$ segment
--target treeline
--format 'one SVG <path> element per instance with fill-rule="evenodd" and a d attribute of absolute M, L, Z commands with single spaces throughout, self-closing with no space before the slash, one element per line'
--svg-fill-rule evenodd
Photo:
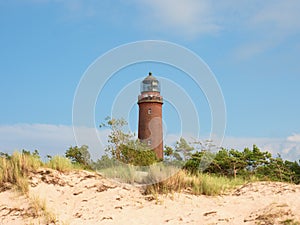
<path fill-rule="evenodd" d="M 234 149 L 224 149 L 226 148 L 216 149 L 211 141 L 199 142 L 201 141 L 193 141 L 192 143 L 188 143 L 184 138 L 180 138 L 176 143 L 174 147 L 165 146 L 165 159 L 170 162 L 175 163 L 181 162 L 184 169 L 194 174 L 199 172 L 236 178 L 238 176 L 247 179 L 254 175 L 257 179 L 266 180 L 290 182 L 298 184 L 300 183 L 300 160 L 294 162 L 282 159 L 282 158 L 278 153 L 277 157 L 273 157 L 271 153 L 267 151 L 262 151 L 254 144 L 252 149 L 246 148 L 242 151 Z"/>
<path fill-rule="evenodd" d="M 217 175 L 236 178 L 237 176 L 248 179 L 254 175 L 257 179 L 266 180 L 290 182 L 300 184 L 300 160 L 294 162 L 282 159 L 280 155 L 273 157 L 271 153 L 266 151 L 262 151 L 254 144 L 252 149 L 246 148 L 242 151 L 234 149 L 227 149 L 223 148 L 219 149 L 210 141 L 203 142 L 196 140 L 192 142 L 187 142 L 183 137 L 173 146 L 164 146 L 164 162 L 168 164 L 179 166 L 191 174 L 204 173 Z M 107 154 L 96 162 L 93 162 L 93 168 L 105 168 L 112 164 L 116 161 L 137 166 L 143 166 L 150 165 L 158 161 L 154 153 L 142 143 L 135 139 L 133 134 L 124 132 L 124 127 L 128 123 L 122 119 L 114 119 L 107 117 L 106 122 L 100 125 L 100 127 L 105 127 L 111 130 L 108 140 L 109 144 L 106 149 Z"/>
<path fill-rule="evenodd" d="M 204 173 L 231 178 L 238 178 L 249 179 L 252 177 L 263 180 L 291 182 L 296 184 L 300 184 L 300 160 L 294 162 L 282 159 L 280 155 L 273 157 L 271 153 L 262 151 L 254 144 L 252 149 L 246 148 L 242 151 L 234 149 L 216 148 L 211 141 L 199 141 L 187 142 L 183 137 L 173 146 L 164 146 L 164 164 L 171 165 L 184 169 L 187 173 L 194 174 Z M 67 149 L 64 156 L 47 156 L 48 161 L 45 163 L 41 161 L 38 150 L 31 152 L 23 150 L 21 154 L 10 155 L 0 152 L 0 183 L 10 179 L 14 180 L 17 175 L 1 177 L 1 174 L 9 174 L 9 170 L 14 168 L 21 162 L 24 157 L 29 156 L 30 160 L 36 165 L 45 166 L 62 171 L 68 168 L 74 168 L 94 170 L 103 169 L 115 166 L 121 163 L 141 167 L 151 165 L 159 162 L 154 152 L 147 146 L 141 142 L 132 134 L 124 131 L 127 122 L 122 119 L 113 119 L 108 117 L 105 122 L 99 126 L 109 128 L 111 132 L 108 137 L 108 145 L 106 148 L 106 154 L 96 161 L 93 161 L 86 145 L 71 147 Z M 27 165 L 22 164 L 21 169 Z M 22 174 L 21 170 L 18 173 Z"/>
<path fill-rule="evenodd" d="M 223 148 L 216 153 L 212 153 L 204 151 L 193 153 L 184 165 L 184 168 L 192 173 L 196 173 L 200 170 L 205 173 L 222 175 L 229 177 L 235 177 L 240 176 L 248 180 L 252 175 L 262 180 L 291 182 L 296 184 L 300 184 L 300 166 L 299 164 L 300 160 L 292 162 L 287 160 L 283 160 L 279 154 L 276 158 L 272 157 L 271 153 L 262 151 L 254 144 L 252 149 L 246 148 L 242 151 L 240 151 L 233 149 L 228 150 Z M 203 165 L 203 161 L 210 161 L 209 165 L 203 166 L 201 168 L 201 162 Z"/>

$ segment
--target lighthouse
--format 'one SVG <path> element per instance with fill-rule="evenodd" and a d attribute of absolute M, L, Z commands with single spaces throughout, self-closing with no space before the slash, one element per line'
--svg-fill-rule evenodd
<path fill-rule="evenodd" d="M 138 138 L 155 152 L 158 159 L 163 159 L 163 141 L 162 118 L 162 112 L 163 98 L 160 94 L 160 84 L 158 80 L 153 76 L 151 71 L 148 76 L 141 82 L 140 94 L 138 97 L 139 112 L 138 133 Z"/>

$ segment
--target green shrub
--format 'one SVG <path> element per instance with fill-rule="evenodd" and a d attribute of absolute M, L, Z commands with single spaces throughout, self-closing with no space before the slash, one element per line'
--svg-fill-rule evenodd
<path fill-rule="evenodd" d="M 155 153 L 154 151 L 149 149 L 144 149 L 146 148 L 141 146 L 143 145 L 140 143 L 139 146 L 123 145 L 121 145 L 121 152 L 120 159 L 123 163 L 135 165 L 133 166 L 148 166 L 153 164 L 158 161 Z"/>
<path fill-rule="evenodd" d="M 73 163 L 79 165 L 79 168 L 88 169 L 90 170 L 91 168 L 91 158 L 90 154 L 88 150 L 88 146 L 87 145 L 83 145 L 80 147 L 77 146 L 73 147 L 72 146 L 66 151 L 65 155 L 67 159 L 68 157 L 72 162 Z"/>

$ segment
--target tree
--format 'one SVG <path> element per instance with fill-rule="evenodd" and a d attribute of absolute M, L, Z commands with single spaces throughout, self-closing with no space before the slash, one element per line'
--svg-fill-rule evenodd
<path fill-rule="evenodd" d="M 164 148 L 164 152 L 165 158 L 164 156 L 165 159 L 168 158 L 171 160 L 171 158 L 174 152 L 173 148 L 169 146 L 165 145 Z"/>
<path fill-rule="evenodd" d="M 246 169 L 247 163 L 245 161 L 245 157 L 244 153 L 234 149 L 231 149 L 229 152 L 229 161 L 232 174 L 233 173 L 235 179 L 236 177 L 238 172 Z"/>
<path fill-rule="evenodd" d="M 245 160 L 247 163 L 247 168 L 250 172 L 255 173 L 257 168 L 263 166 L 268 165 L 272 156 L 271 153 L 267 152 L 263 152 L 255 145 L 254 144 L 252 150 L 248 149 L 250 148 L 245 148 L 243 152 L 245 159 Z"/>
<path fill-rule="evenodd" d="M 109 144 L 106 149 L 106 152 L 115 160 L 125 163 L 140 166 L 144 166 L 152 164 L 157 161 L 155 152 L 139 140 L 134 138 L 134 135 L 130 132 L 125 132 L 125 127 L 128 123 L 123 119 L 118 119 L 107 117 L 105 122 L 100 125 L 101 129 L 103 127 L 110 128 L 111 132 L 108 137 Z"/>
<path fill-rule="evenodd" d="M 194 147 L 190 146 L 187 142 L 182 136 L 179 141 L 176 142 L 175 149 L 175 153 L 173 154 L 178 153 L 179 155 L 178 159 L 182 158 L 181 159 L 185 160 L 189 159 L 192 154 L 192 152 L 194 149 Z M 181 155 L 182 153 L 182 157 Z"/>
<path fill-rule="evenodd" d="M 106 149 L 106 150 L 112 157 L 118 159 L 116 160 L 120 160 L 121 156 L 121 146 L 127 145 L 129 141 L 133 138 L 133 134 L 129 133 L 125 133 L 124 128 L 127 124 L 127 123 L 123 118 L 119 119 L 111 118 L 106 116 L 105 121 L 107 121 L 99 125 L 100 128 L 104 128 L 102 127 L 108 128 L 112 131 L 111 132 L 108 137 L 108 140 L 109 144 Z"/>
<path fill-rule="evenodd" d="M 206 152 L 202 151 L 198 151 L 191 155 L 191 156 L 185 163 L 183 167 L 183 169 L 184 169 L 192 173 L 198 173 L 199 171 L 203 172 L 203 170 L 201 168 L 201 164 L 202 160 L 206 161 L 205 156 Z"/>
<path fill-rule="evenodd" d="M 269 163 L 257 168 L 256 174 L 257 176 L 262 178 L 271 180 L 276 181 L 292 182 L 297 183 L 297 175 L 295 170 L 294 169 L 297 164 L 295 161 L 295 163 L 285 160 L 285 161 L 281 158 L 280 154 L 275 158 L 270 158 Z"/>
<path fill-rule="evenodd" d="M 202 165 L 203 169 L 201 170 L 209 173 L 220 174 L 227 176 L 232 176 L 236 177 L 238 172 L 242 170 L 244 170 L 247 165 L 247 164 L 244 160 L 243 153 L 233 149 L 229 150 L 225 149 L 226 148 L 222 148 L 216 153 L 211 153 L 204 151 L 201 152 L 201 154 L 193 154 L 192 157 L 193 160 L 198 160 L 199 162 L 199 166 L 200 168 L 202 163 L 208 166 L 204 167 Z"/>
<path fill-rule="evenodd" d="M 179 152 L 176 152 L 172 147 L 165 145 L 164 148 L 164 152 L 165 158 L 164 156 L 165 160 L 169 161 L 167 160 L 171 161 L 178 160 L 176 161 L 181 161 L 184 159 L 180 156 Z"/>
<path fill-rule="evenodd" d="M 222 169 L 218 169 L 218 165 L 214 160 L 216 153 L 213 152 L 216 148 L 216 147 L 211 140 L 207 140 L 203 141 L 199 140 L 195 140 L 192 142 L 193 146 L 193 150 L 190 149 L 190 155 L 183 168 L 193 173 L 198 172 L 209 172 L 216 171 L 220 172 L 221 170 Z M 192 152 L 196 150 L 196 152 Z"/>
<path fill-rule="evenodd" d="M 293 162 L 285 161 L 285 163 L 290 170 L 294 172 L 294 175 L 292 179 L 295 184 L 300 184 L 300 161 L 299 159 L 299 163 L 296 161 Z"/>
<path fill-rule="evenodd" d="M 77 163 L 82 165 L 86 167 L 86 168 L 90 168 L 91 159 L 90 158 L 90 154 L 88 150 L 88 146 L 87 145 L 83 145 L 80 147 L 77 146 L 73 147 L 72 146 L 66 151 L 65 156 L 68 158 L 74 163 Z"/>

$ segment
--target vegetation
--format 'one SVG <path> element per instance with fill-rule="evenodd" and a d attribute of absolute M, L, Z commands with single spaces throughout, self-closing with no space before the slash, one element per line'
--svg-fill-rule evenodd
<path fill-rule="evenodd" d="M 43 163 L 37 149 L 32 152 L 24 150 L 10 154 L 0 152 L 0 192 L 7 189 L 14 187 L 27 196 L 35 217 L 43 217 L 46 224 L 58 224 L 59 220 L 56 215 L 47 208 L 46 201 L 28 193 L 29 187 L 28 177 L 42 167 L 50 168 L 62 172 L 70 171 L 76 169 L 94 169 L 108 177 L 117 179 L 123 182 L 142 185 L 145 195 L 151 194 L 150 198 L 154 199 L 160 194 L 167 194 L 184 191 L 196 195 L 202 194 L 211 196 L 223 194 L 232 189 L 247 182 L 262 180 L 288 182 L 300 184 L 300 160 L 292 162 L 287 160 L 283 160 L 281 156 L 273 157 L 270 152 L 262 151 L 254 144 L 252 149 L 246 148 L 242 151 L 234 149 L 216 148 L 211 141 L 194 141 L 190 143 L 181 137 L 173 147 L 166 145 L 164 151 L 165 157 L 163 162 L 157 160 L 156 154 L 143 143 L 134 138 L 133 134 L 123 131 L 127 124 L 125 120 L 107 118 L 105 123 L 101 124 L 100 127 L 108 127 L 112 130 L 108 138 L 109 144 L 106 149 L 106 154 L 96 161 L 92 161 L 87 145 L 70 147 L 65 151 L 65 156 L 53 156 L 47 155 L 48 160 Z M 291 219 L 287 219 L 281 224 L 298 224 L 300 223 Z M 269 220 L 268 216 L 262 219 Z"/>
<path fill-rule="evenodd" d="M 242 151 L 234 149 L 217 148 L 210 139 L 203 142 L 198 140 L 189 143 L 182 137 L 175 143 L 174 148 L 166 145 L 164 152 L 165 156 L 164 164 L 170 166 L 174 166 L 175 168 L 182 167 L 185 173 L 198 177 L 202 174 L 202 176 L 210 175 L 215 178 L 220 179 L 226 178 L 230 179 L 236 179 L 249 180 L 255 178 L 257 180 L 264 180 L 290 182 L 300 184 L 300 166 L 298 162 L 291 162 L 287 160 L 283 160 L 279 154 L 276 158 L 272 157 L 271 153 L 262 151 L 254 144 L 252 149 L 246 148 Z M 122 174 L 130 180 L 142 180 L 132 172 L 132 167 L 128 168 L 121 163 L 139 167 L 134 170 L 145 172 L 145 168 L 138 168 L 142 166 L 156 165 L 157 161 L 154 152 L 149 149 L 142 143 L 134 139 L 134 135 L 125 131 L 125 127 L 128 123 L 123 119 L 114 119 L 107 116 L 106 122 L 101 124 L 100 127 L 107 127 L 111 129 L 108 142 L 110 142 L 106 149 L 107 154 L 97 161 L 93 163 L 93 169 L 104 170 L 109 167 L 114 169 L 109 174 L 112 176 L 117 173 Z M 126 176 L 124 171 L 131 171 Z"/>
<path fill-rule="evenodd" d="M 109 144 L 106 149 L 106 152 L 114 158 L 120 161 L 122 156 L 122 146 L 126 146 L 131 139 L 133 138 L 133 134 L 129 132 L 125 132 L 125 127 L 128 123 L 123 119 L 116 119 L 108 117 L 106 117 L 105 122 L 99 125 L 100 128 L 104 128 L 102 127 L 108 128 L 112 131 L 111 132 L 108 137 L 108 142 Z"/>
<path fill-rule="evenodd" d="M 168 146 L 165 146 L 165 150 L 164 151 L 166 159 L 166 160 L 173 161 L 184 161 L 190 158 L 191 155 L 193 150 L 194 150 L 194 147 L 190 146 L 187 141 L 183 138 L 181 137 L 179 141 L 177 141 L 175 145 L 175 149 L 173 151 L 172 147 Z"/>
<path fill-rule="evenodd" d="M 157 162 L 156 154 L 147 146 L 145 144 L 134 138 L 134 134 L 125 131 L 125 126 L 127 126 L 127 122 L 123 119 L 116 119 L 107 117 L 105 122 L 100 125 L 101 129 L 103 127 L 110 128 L 111 132 L 108 137 L 108 142 L 109 144 L 106 149 L 107 155 L 104 159 L 112 158 L 112 159 L 123 163 L 130 164 L 136 166 L 147 166 Z M 98 169 L 97 165 L 101 164 L 101 160 L 97 162 L 92 167 Z"/>
<path fill-rule="evenodd" d="M 44 223 L 45 222 L 47 224 L 57 224 L 58 219 L 57 218 L 55 214 L 47 208 L 47 207 L 45 199 L 41 200 L 38 196 L 34 195 L 29 198 L 31 206 L 34 211 L 34 216 L 37 217 L 44 217 L 45 219 Z"/>
<path fill-rule="evenodd" d="M 35 172 L 38 168 L 42 167 L 46 167 L 54 169 L 63 172 L 75 169 L 85 169 L 87 164 L 82 164 L 77 161 L 73 162 L 68 158 L 61 156 L 48 156 L 49 161 L 45 163 L 41 160 L 38 150 L 32 152 L 25 150 L 20 151 L 22 152 L 15 152 L 11 155 L 4 153 L 0 152 L 0 191 L 5 188 L 9 185 L 14 185 L 17 189 L 26 194 L 28 191 L 28 177 L 30 172 Z M 83 149 L 77 147 L 75 149 Z"/>
<path fill-rule="evenodd" d="M 45 166 L 58 171 L 63 172 L 69 171 L 76 168 L 74 164 L 70 161 L 70 159 L 57 155 L 53 157 L 52 157 L 49 162 L 45 164 Z"/>
<path fill-rule="evenodd" d="M 34 171 L 41 166 L 42 162 L 41 164 L 40 158 L 38 154 L 29 154 L 31 153 L 24 150 L 23 149 L 22 153 L 16 152 L 14 152 L 11 156 L 4 154 L 0 158 L 0 187 L 5 187 L 6 183 L 14 184 L 21 192 L 26 193 L 28 192 L 28 184 L 27 177 L 30 171 Z"/>
<path fill-rule="evenodd" d="M 205 151 L 199 151 L 192 154 L 190 159 L 185 162 L 184 169 L 185 169 L 192 173 L 198 173 L 202 162 L 208 154 L 212 159 L 211 163 L 202 171 L 205 173 L 235 178 L 240 177 L 247 179 L 253 175 L 262 180 L 280 181 L 287 182 L 291 182 L 296 184 L 300 184 L 300 166 L 298 162 L 291 162 L 287 160 L 283 160 L 279 154 L 276 158 L 272 157 L 271 153 L 267 152 L 263 152 L 254 144 L 252 150 L 245 148 L 242 152 L 231 148 L 230 150 L 222 148 L 216 153 L 208 153 Z"/>
<path fill-rule="evenodd" d="M 90 167 L 91 162 L 91 158 L 90 154 L 88 150 L 88 146 L 87 145 L 83 145 L 80 147 L 77 146 L 73 147 L 72 146 L 66 151 L 65 156 L 68 158 L 75 164 L 78 164 L 84 167 L 84 169 L 91 169 L 91 165 Z"/>
<path fill-rule="evenodd" d="M 139 184 L 143 186 L 145 194 L 152 194 L 154 195 L 159 193 L 164 194 L 185 190 L 193 194 L 218 195 L 246 182 L 244 179 L 240 178 L 235 179 L 222 176 L 212 175 L 200 173 L 192 174 L 185 170 L 170 166 L 166 166 L 163 164 L 157 164 L 147 167 L 147 169 L 130 165 L 121 164 L 101 170 L 101 173 L 107 177 L 117 179 L 123 182 Z"/>
<path fill-rule="evenodd" d="M 147 166 L 152 164 L 156 162 L 157 158 L 155 152 L 150 149 L 142 143 L 141 143 L 137 140 L 138 141 L 134 141 L 130 142 L 126 145 L 121 146 L 122 152 L 120 161 L 127 164 L 130 164 L 136 166 Z"/>
<path fill-rule="evenodd" d="M 11 155 L 0 152 L 0 187 L 5 188 L 8 183 L 12 184 L 24 193 L 28 193 L 28 183 L 27 178 L 30 172 L 34 172 L 40 167 L 48 167 L 63 172 L 75 169 L 93 169 L 99 171 L 108 177 L 117 178 L 125 182 L 131 183 L 146 184 L 145 193 L 155 192 L 162 193 L 187 189 L 196 194 L 205 194 L 210 195 L 219 194 L 241 183 L 253 180 L 263 180 L 289 182 L 297 184 L 300 184 L 300 161 L 291 162 L 287 160 L 283 160 L 280 155 L 274 158 L 271 153 L 262 151 L 254 144 L 252 149 L 245 148 L 242 152 L 234 149 L 216 148 L 211 141 L 207 141 L 201 142 L 197 140 L 189 143 L 183 138 L 176 142 L 174 148 L 170 146 L 165 146 L 165 162 L 159 162 L 156 157 L 156 154 L 143 143 L 133 137 L 135 136 L 129 132 L 125 132 L 126 121 L 122 119 L 114 119 L 107 117 L 105 123 L 101 124 L 100 127 L 107 127 L 111 129 L 108 139 L 109 144 L 106 149 L 107 154 L 95 162 L 91 160 L 87 145 L 70 147 L 65 151 L 65 157 L 61 156 L 47 156 L 48 162 L 42 162 L 37 149 L 33 152 L 22 150 L 22 152 L 16 152 Z"/>
<path fill-rule="evenodd" d="M 231 189 L 237 186 L 245 183 L 245 180 L 241 179 L 233 179 L 222 176 L 210 175 L 201 173 L 195 174 L 190 174 L 184 170 L 180 170 L 180 171 L 167 179 L 151 185 L 146 186 L 145 192 L 146 194 L 161 193 L 165 193 L 165 194 L 173 192 L 179 192 L 182 190 L 188 190 L 190 193 L 198 195 L 204 194 L 205 195 L 217 195 L 222 194 Z"/>

